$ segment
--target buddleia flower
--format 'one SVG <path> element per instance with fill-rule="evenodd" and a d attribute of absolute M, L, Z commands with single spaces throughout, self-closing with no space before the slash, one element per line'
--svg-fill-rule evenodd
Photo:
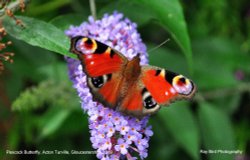
<path fill-rule="evenodd" d="M 77 91 L 81 101 L 82 108 L 88 115 L 90 134 L 91 135 L 90 140 L 92 143 L 92 147 L 97 150 L 97 159 L 119 159 L 125 157 L 128 159 L 135 159 L 139 157 L 143 159 L 147 157 L 147 152 L 149 145 L 149 140 L 153 133 L 150 126 L 147 125 L 148 121 L 148 116 L 140 120 L 134 117 L 126 116 L 121 113 L 106 107 L 99 103 L 92 100 L 92 96 L 86 82 L 86 74 L 82 71 L 82 67 L 79 60 L 69 58 L 65 58 L 68 64 L 69 77 L 73 83 L 73 86 Z M 146 52 L 146 47 L 142 41 L 138 32 L 136 23 L 131 22 L 128 18 L 124 18 L 123 14 L 115 12 L 111 15 L 105 14 L 102 19 L 94 20 L 92 16 L 89 17 L 87 22 L 83 22 L 80 26 L 72 26 L 67 30 L 65 32 L 68 37 L 71 38 L 78 36 L 83 36 L 95 39 L 119 51 L 130 60 L 139 53 L 141 66 L 148 63 L 148 56 Z"/>

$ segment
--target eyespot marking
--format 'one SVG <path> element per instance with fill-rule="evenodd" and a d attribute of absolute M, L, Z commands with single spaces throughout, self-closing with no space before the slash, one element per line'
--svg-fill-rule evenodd
<path fill-rule="evenodd" d="M 75 46 L 76 50 L 81 52 L 85 54 L 91 54 L 95 52 L 97 45 L 96 47 L 96 43 L 95 40 L 88 38 L 84 37 L 80 37 L 80 38 L 76 40 L 76 42 Z"/>
<path fill-rule="evenodd" d="M 83 38 L 82 41 L 81 45 L 83 45 L 85 49 L 86 49 L 90 50 L 93 49 L 93 45 L 94 45 L 92 41 L 94 41 L 88 38 Z"/>
<path fill-rule="evenodd" d="M 159 108 L 159 106 L 152 96 L 151 95 L 146 88 L 143 88 L 141 93 L 142 93 L 143 102 L 143 106 L 147 109 L 153 109 L 158 106 Z"/>
<path fill-rule="evenodd" d="M 93 77 L 91 78 L 91 82 L 95 88 L 101 88 L 104 84 L 104 80 L 103 76 L 98 76 L 100 77 Z"/>
<path fill-rule="evenodd" d="M 178 80 L 177 84 L 180 86 L 184 86 L 186 83 L 186 79 L 183 77 L 182 77 Z"/>
<path fill-rule="evenodd" d="M 89 77 L 88 80 L 88 84 L 89 84 L 91 88 L 98 89 L 102 87 L 105 83 L 111 79 L 112 75 L 113 74 L 106 74 L 108 75 L 104 75 L 96 77 Z"/>
<path fill-rule="evenodd" d="M 93 43 L 91 39 L 87 38 L 87 40 L 85 40 L 85 43 L 89 45 L 92 45 Z"/>
<path fill-rule="evenodd" d="M 144 101 L 143 105 L 144 105 L 146 109 L 150 109 L 155 108 L 158 104 L 156 102 L 152 97 L 153 96 L 149 96 L 145 98 Z"/>
<path fill-rule="evenodd" d="M 194 88 L 194 87 L 191 81 L 183 76 L 181 75 L 177 75 L 179 76 L 175 76 L 173 80 L 172 84 L 175 90 L 180 94 L 187 95 L 191 94 Z"/>

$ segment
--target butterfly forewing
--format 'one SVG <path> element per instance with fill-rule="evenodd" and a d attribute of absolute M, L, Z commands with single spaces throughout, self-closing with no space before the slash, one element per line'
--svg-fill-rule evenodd
<path fill-rule="evenodd" d="M 179 74 L 160 68 L 152 66 L 145 66 L 147 67 L 143 67 L 143 77 L 142 79 L 145 86 L 152 96 L 157 103 L 161 105 L 166 105 L 175 100 L 182 99 L 188 99 L 192 98 L 194 94 L 196 89 L 195 86 L 192 81 L 185 77 Z"/>
<path fill-rule="evenodd" d="M 95 100 L 100 102 L 109 107 L 113 108 L 117 105 L 119 97 L 120 84 L 121 82 L 123 69 L 127 62 L 128 61 L 123 55 L 112 49 L 108 46 L 104 44 L 93 39 L 81 36 L 71 38 L 71 47 L 70 51 L 76 54 L 80 60 L 83 67 L 83 71 L 87 74 L 88 78 L 87 82 L 91 92 Z"/>
<path fill-rule="evenodd" d="M 123 67 L 127 62 L 128 61 L 123 55 L 112 49 L 108 46 L 102 43 L 90 38 L 79 36 L 78 37 L 72 38 L 71 41 L 71 47 L 70 51 L 76 54 L 81 61 L 83 68 L 84 72 L 88 75 L 92 77 L 95 77 L 112 73 L 117 72 L 121 72 Z"/>

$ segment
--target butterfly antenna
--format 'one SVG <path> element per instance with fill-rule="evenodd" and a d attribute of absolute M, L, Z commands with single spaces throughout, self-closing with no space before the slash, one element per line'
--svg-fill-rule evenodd
<path fill-rule="evenodd" d="M 169 41 L 171 40 L 169 38 L 167 39 L 155 47 L 149 50 L 148 49 L 148 53 L 153 51 L 159 48 Z"/>

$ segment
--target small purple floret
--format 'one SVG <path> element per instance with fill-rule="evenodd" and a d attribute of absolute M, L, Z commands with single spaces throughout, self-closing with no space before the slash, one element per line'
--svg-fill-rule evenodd
<path fill-rule="evenodd" d="M 81 105 L 83 109 L 89 116 L 89 127 L 91 136 L 90 139 L 92 143 L 92 147 L 97 150 L 97 159 L 119 159 L 119 157 L 125 156 L 129 159 L 136 159 L 137 156 L 143 159 L 147 157 L 147 149 L 149 146 L 148 142 L 153 133 L 150 126 L 147 126 L 148 121 L 148 117 L 144 117 L 142 121 L 130 116 L 126 116 L 121 113 L 105 107 L 99 103 L 92 100 L 92 96 L 87 86 L 85 73 L 82 71 L 82 67 L 79 61 L 71 58 L 65 58 L 68 64 L 69 76 L 73 83 L 73 87 L 76 89 L 81 100 Z M 105 14 L 102 19 L 94 21 L 93 17 L 89 16 L 88 22 L 83 22 L 79 27 L 71 26 L 65 33 L 70 38 L 81 35 L 95 39 L 119 51 L 126 56 L 130 60 L 139 53 L 140 54 L 141 64 L 148 64 L 148 56 L 146 52 L 146 47 L 143 43 L 136 29 L 137 25 L 126 18 L 123 18 L 123 14 L 115 12 L 111 15 Z M 136 157 L 132 157 L 137 153 L 138 153 Z"/>

